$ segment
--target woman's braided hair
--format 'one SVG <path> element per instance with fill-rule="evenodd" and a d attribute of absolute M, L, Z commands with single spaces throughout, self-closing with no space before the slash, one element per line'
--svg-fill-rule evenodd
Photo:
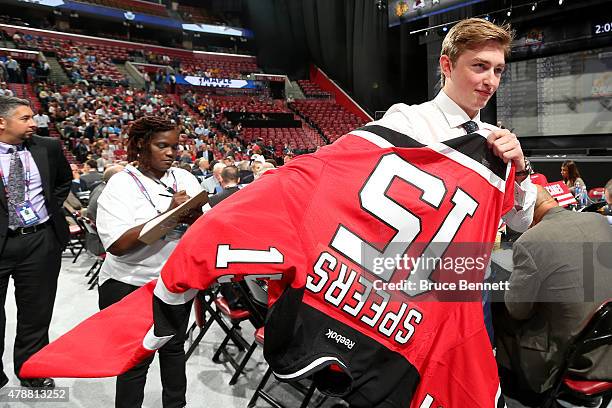
<path fill-rule="evenodd" d="M 148 146 L 152 138 L 155 133 L 168 131 L 176 129 L 176 125 L 170 121 L 164 118 L 153 116 L 145 116 L 138 119 L 131 124 L 128 131 L 127 154 L 129 162 L 138 161 L 140 162 L 147 161 L 149 153 Z"/>

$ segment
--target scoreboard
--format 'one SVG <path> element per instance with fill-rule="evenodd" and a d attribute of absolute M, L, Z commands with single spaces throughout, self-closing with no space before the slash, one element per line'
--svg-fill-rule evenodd
<path fill-rule="evenodd" d="M 608 47 L 513 62 L 508 63 L 497 93 L 497 118 L 506 128 L 513 129 L 518 136 L 545 136 L 599 134 L 612 134 L 612 47 Z"/>

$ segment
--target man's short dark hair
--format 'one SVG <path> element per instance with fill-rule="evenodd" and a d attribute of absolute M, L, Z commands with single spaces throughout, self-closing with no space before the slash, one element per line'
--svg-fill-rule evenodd
<path fill-rule="evenodd" d="M 90 168 L 95 169 L 97 169 L 97 162 L 95 160 L 91 159 L 89 160 L 87 160 L 85 164 L 87 164 Z"/>
<path fill-rule="evenodd" d="M 227 166 L 223 169 L 221 173 L 221 177 L 224 183 L 238 183 L 239 181 L 239 171 L 237 167 L 232 165 L 233 166 Z"/>
<path fill-rule="evenodd" d="M 30 103 L 28 100 L 10 96 L 0 96 L 0 117 L 6 118 L 16 109 L 20 106 L 25 106 L 30 107 Z"/>

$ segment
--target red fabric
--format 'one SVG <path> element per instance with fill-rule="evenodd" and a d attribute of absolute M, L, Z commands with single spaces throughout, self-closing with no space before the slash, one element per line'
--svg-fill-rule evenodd
<path fill-rule="evenodd" d="M 535 173 L 531 175 L 530 176 L 532 183 L 537 184 L 541 186 L 544 186 L 549 183 L 546 177 L 546 176 L 540 173 Z"/>
<path fill-rule="evenodd" d="M 117 303 L 97 313 L 45 347 L 29 359 L 23 364 L 19 377 L 25 378 L 62 377 L 82 378 L 113 377 L 125 372 L 154 351 L 146 350 L 142 345 L 143 338 L 151 327 L 153 318 L 152 307 L 153 291 L 156 280 L 135 291 Z"/>

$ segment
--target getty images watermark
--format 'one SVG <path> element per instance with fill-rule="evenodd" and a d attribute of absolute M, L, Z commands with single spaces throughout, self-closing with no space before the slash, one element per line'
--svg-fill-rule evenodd
<path fill-rule="evenodd" d="M 437 243 L 419 244 L 394 243 L 386 245 L 362 245 L 360 264 L 373 274 L 372 287 L 375 291 L 400 292 L 410 296 L 429 295 L 431 300 L 455 301 L 475 301 L 481 299 L 483 292 L 493 292 L 499 294 L 493 301 L 503 301 L 503 293 L 510 290 L 524 292 L 517 295 L 523 302 L 588 302 L 594 299 L 597 289 L 595 283 L 599 274 L 612 272 L 612 243 L 592 243 L 539 242 L 527 244 L 534 257 L 539 253 L 548 254 L 541 259 L 536 259 L 535 265 L 528 265 L 535 270 L 527 270 L 519 255 L 520 266 L 514 268 L 512 259 L 516 257 L 510 244 L 503 249 L 493 243 Z M 552 296 L 544 292 L 510 285 L 512 273 L 536 274 L 542 281 L 549 278 L 554 271 L 556 275 L 550 279 L 568 278 L 574 282 L 573 290 L 557 291 Z"/>

